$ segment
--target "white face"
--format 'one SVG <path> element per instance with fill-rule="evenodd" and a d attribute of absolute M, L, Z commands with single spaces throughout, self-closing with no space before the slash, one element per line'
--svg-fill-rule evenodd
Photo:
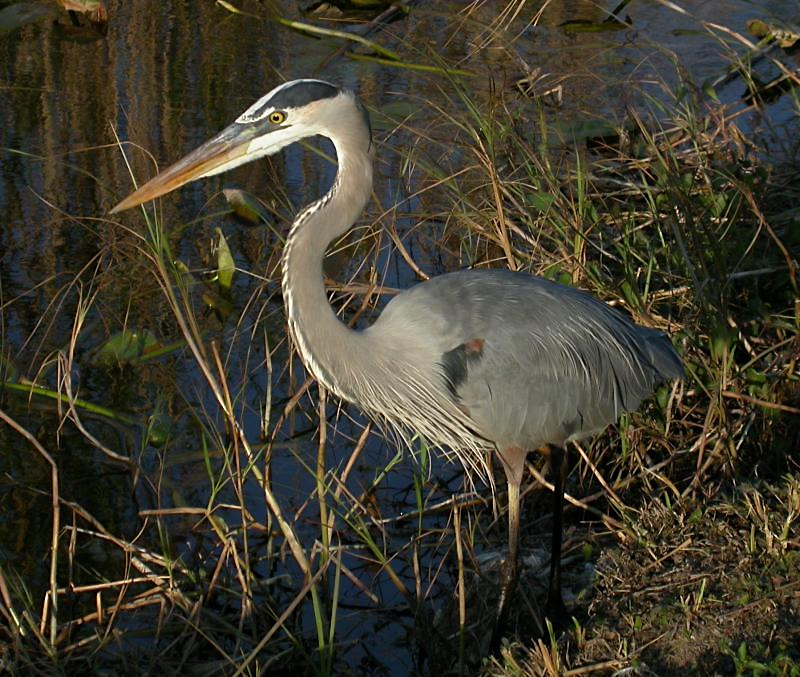
<path fill-rule="evenodd" d="M 275 88 L 251 106 L 231 124 L 214 137 L 163 171 L 116 206 L 114 212 L 132 207 L 165 194 L 193 180 L 218 174 L 265 156 L 273 154 L 290 144 L 307 137 L 319 134 L 334 136 L 342 120 L 352 115 L 353 109 L 357 104 L 352 93 L 318 80 L 302 80 L 290 82 Z"/>
<path fill-rule="evenodd" d="M 277 152 L 289 145 L 304 138 L 327 132 L 327 122 L 336 117 L 333 113 L 343 102 L 344 93 L 332 97 L 324 98 L 295 107 L 281 105 L 281 100 L 287 98 L 279 96 L 288 88 L 301 83 L 316 83 L 328 87 L 332 86 L 320 80 L 305 79 L 292 81 L 276 87 L 253 104 L 228 127 L 204 146 L 209 146 L 215 142 L 242 143 L 242 154 L 213 168 L 200 176 L 206 177 L 221 173 L 243 164 Z M 248 136 L 252 136 L 250 142 L 246 141 Z"/>

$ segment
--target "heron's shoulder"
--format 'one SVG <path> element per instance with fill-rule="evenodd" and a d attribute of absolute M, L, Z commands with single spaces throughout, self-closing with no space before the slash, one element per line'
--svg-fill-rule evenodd
<path fill-rule="evenodd" d="M 399 307 L 406 306 L 411 307 L 421 305 L 447 309 L 469 306 L 474 309 L 485 307 L 508 312 L 530 312 L 535 309 L 543 310 L 548 307 L 559 308 L 592 299 L 587 293 L 578 289 L 564 286 L 525 272 L 518 272 L 502 269 L 472 269 L 453 272 L 434 277 L 412 287 L 395 298 L 392 302 Z"/>
<path fill-rule="evenodd" d="M 459 271 L 438 276 L 416 285 L 392 299 L 374 326 L 375 332 L 388 331 L 423 332 L 449 348 L 475 338 L 493 338 L 493 345 L 505 345 L 503 337 L 518 333 L 537 335 L 552 334 L 567 318 L 587 314 L 580 311 L 581 296 L 588 297 L 585 292 L 565 287 L 531 275 L 504 270 L 481 270 Z"/>
<path fill-rule="evenodd" d="M 395 330 L 399 327 L 422 327 L 430 335 L 445 336 L 451 347 L 476 338 L 485 339 L 502 351 L 509 345 L 517 346 L 523 339 L 532 351 L 569 350 L 575 353 L 590 353 L 598 350 L 616 353 L 653 340 L 630 319 L 587 292 L 522 272 L 503 270 L 465 270 L 438 276 L 417 285 L 397 296 L 387 305 L 380 323 Z M 659 332 L 652 332 L 655 337 L 662 336 Z"/>

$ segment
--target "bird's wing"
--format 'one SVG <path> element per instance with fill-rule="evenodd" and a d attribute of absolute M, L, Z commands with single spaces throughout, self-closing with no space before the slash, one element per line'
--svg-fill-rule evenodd
<path fill-rule="evenodd" d="M 621 413 L 635 409 L 658 381 L 682 375 L 680 363 L 668 340 L 659 332 L 641 328 L 585 292 L 522 273 L 478 270 L 441 275 L 404 293 L 390 303 L 373 329 L 394 337 L 440 373 L 442 390 L 465 410 L 483 435 L 499 444 L 512 444 L 531 448 L 547 443 L 559 443 L 598 431 L 617 419 Z"/>

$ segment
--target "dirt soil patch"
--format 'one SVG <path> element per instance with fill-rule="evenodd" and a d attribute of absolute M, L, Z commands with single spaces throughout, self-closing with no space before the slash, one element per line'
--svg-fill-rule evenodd
<path fill-rule="evenodd" d="M 753 673 L 783 674 L 782 666 L 796 665 L 800 655 L 800 544 L 795 526 L 800 513 L 800 481 L 789 477 L 781 486 L 760 485 L 739 488 L 705 506 L 691 505 L 669 508 L 657 501 L 645 505 L 637 524 L 641 538 L 629 547 L 605 548 L 597 564 L 596 594 L 590 606 L 584 629 L 586 640 L 580 643 L 573 665 L 594 663 L 615 658 L 661 675 Z"/>

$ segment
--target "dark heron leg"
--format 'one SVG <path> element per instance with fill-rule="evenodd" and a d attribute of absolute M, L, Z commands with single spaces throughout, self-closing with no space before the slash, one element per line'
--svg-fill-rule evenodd
<path fill-rule="evenodd" d="M 547 617 L 556 625 L 564 626 L 569 619 L 563 600 L 561 589 L 561 558 L 563 519 L 564 485 L 567 466 L 565 462 L 566 452 L 564 448 L 553 446 L 550 449 L 550 474 L 553 485 L 553 516 L 551 550 L 551 563 L 547 602 L 545 608 Z"/>

